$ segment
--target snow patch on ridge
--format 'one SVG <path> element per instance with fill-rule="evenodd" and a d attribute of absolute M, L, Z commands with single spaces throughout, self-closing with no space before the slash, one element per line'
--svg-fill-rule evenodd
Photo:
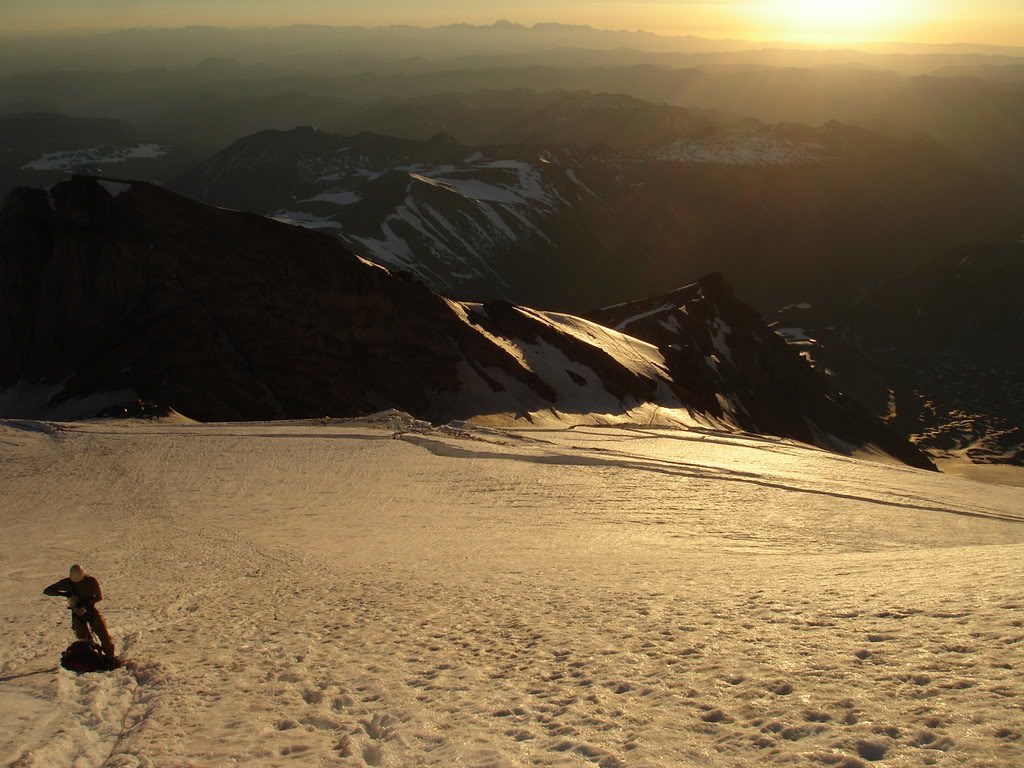
<path fill-rule="evenodd" d="M 639 378 L 650 380 L 654 386 L 650 402 L 622 401 L 605 387 L 598 373 L 563 349 L 542 338 L 528 342 L 517 338 L 498 335 L 475 323 L 469 317 L 470 311 L 486 314 L 485 305 L 445 299 L 453 312 L 482 336 L 508 354 L 524 370 L 534 374 L 555 390 L 556 402 L 552 407 L 562 412 L 575 414 L 574 419 L 579 420 L 583 414 L 621 414 L 641 406 L 667 410 L 662 419 L 672 424 L 694 423 L 694 417 L 673 393 L 667 383 L 669 376 L 665 359 L 656 346 L 576 316 L 521 307 L 513 308 L 517 313 L 590 347 L 602 350 L 622 368 Z M 529 409 L 536 408 L 537 396 L 503 370 L 489 370 L 485 374 Z M 479 396 L 485 385 L 479 371 L 463 366 L 460 376 L 464 386 L 459 398 L 461 403 Z"/>
<path fill-rule="evenodd" d="M 280 222 L 311 229 L 343 229 L 342 225 L 330 219 L 315 215 L 311 213 L 303 211 L 280 210 L 267 217 Z"/>
<path fill-rule="evenodd" d="M 582 342 L 602 349 L 636 375 L 654 380 L 664 380 L 670 377 L 665 359 L 656 346 L 585 319 L 568 314 L 517 307 L 518 312 L 551 325 Z"/>
<path fill-rule="evenodd" d="M 412 179 L 449 191 L 456 191 L 453 186 L 442 180 L 435 179 L 415 172 L 410 172 L 409 175 Z"/>
<path fill-rule="evenodd" d="M 732 354 L 727 339 L 728 336 L 731 332 L 731 328 L 726 321 L 717 316 L 710 325 L 713 334 L 712 343 L 723 359 L 732 361 Z"/>
<path fill-rule="evenodd" d="M 519 346 L 508 339 L 492 334 L 484 328 L 472 322 L 468 316 L 469 310 L 483 312 L 483 305 L 478 303 L 459 302 L 445 297 L 445 302 L 457 317 L 491 342 L 502 349 L 515 359 L 523 368 L 529 370 L 529 366 Z"/>
<path fill-rule="evenodd" d="M 321 193 L 311 198 L 300 201 L 304 203 L 309 202 L 325 202 L 340 206 L 347 206 L 359 202 L 363 197 L 354 191 L 348 190 Z"/>
<path fill-rule="evenodd" d="M 641 156 L 647 159 L 667 162 L 743 166 L 792 165 L 813 162 L 824 159 L 824 148 L 818 144 L 761 136 L 735 135 L 717 137 L 705 141 L 680 140 L 660 149 L 653 150 Z"/>
<path fill-rule="evenodd" d="M 600 197 L 589 188 L 583 181 L 579 179 L 573 167 L 566 170 L 567 176 L 571 181 L 582 189 L 591 196 L 595 198 Z"/>
<path fill-rule="evenodd" d="M 817 340 L 809 336 L 806 329 L 793 327 L 780 328 L 774 328 L 774 332 L 783 337 L 786 341 L 791 343 L 800 342 L 808 342 L 815 343 Z"/>
<path fill-rule="evenodd" d="M 99 179 L 98 182 L 101 187 L 108 192 L 113 199 L 119 196 L 119 195 L 132 189 L 131 183 L 108 181 L 110 180 Z"/>
<path fill-rule="evenodd" d="M 624 331 L 630 325 L 636 322 L 661 313 L 675 309 L 676 305 L 672 303 L 666 303 L 648 311 L 636 314 L 625 319 L 616 324 L 615 329 L 620 331 Z"/>
<path fill-rule="evenodd" d="M 68 171 L 86 165 L 111 164 L 138 159 L 155 159 L 166 155 L 170 147 L 157 144 L 137 144 L 135 145 L 105 145 L 89 148 L 45 153 L 41 157 L 22 166 L 23 170 L 51 171 L 56 170 Z"/>

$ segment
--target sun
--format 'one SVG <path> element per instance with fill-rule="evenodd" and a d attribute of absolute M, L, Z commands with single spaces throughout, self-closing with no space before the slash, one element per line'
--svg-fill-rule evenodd
<path fill-rule="evenodd" d="M 776 0 L 769 8 L 770 23 L 774 22 L 781 31 L 789 36 L 812 41 L 824 42 L 848 40 L 862 40 L 882 33 L 897 20 L 906 16 L 917 0 Z"/>
<path fill-rule="evenodd" d="M 880 17 L 886 15 L 885 11 L 892 4 L 883 0 L 792 0 L 788 3 L 792 12 L 810 20 L 816 20 L 833 23 L 854 23 L 859 24 L 876 20 Z"/>

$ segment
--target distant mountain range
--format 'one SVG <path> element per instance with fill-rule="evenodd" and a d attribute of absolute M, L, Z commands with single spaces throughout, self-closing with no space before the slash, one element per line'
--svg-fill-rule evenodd
<path fill-rule="evenodd" d="M 205 206 L 146 183 L 76 177 L 49 190 L 16 189 L 0 212 L 0 298 L 6 310 L 0 330 L 0 416 L 55 417 L 86 414 L 138 398 L 158 401 L 200 419 L 250 419 L 355 415 L 392 407 L 439 421 L 474 417 L 579 420 L 630 418 L 665 423 L 726 427 L 791 437 L 845 452 L 876 451 L 919 467 L 932 467 L 925 455 L 841 393 L 790 349 L 717 275 L 641 304 L 608 308 L 593 316 L 639 336 L 628 335 L 592 320 L 500 302 L 453 301 L 351 254 L 334 238 L 257 216 Z"/>
<path fill-rule="evenodd" d="M 770 123 L 795 122 L 816 126 L 833 120 L 904 138 L 931 136 L 982 170 L 1024 181 L 1024 66 L 1022 57 L 956 53 L 884 55 L 845 50 L 764 49 L 703 53 L 658 52 L 613 45 L 528 45 L 526 50 L 504 51 L 500 41 L 545 40 L 544 30 L 458 28 L 453 30 L 296 28 L 284 30 L 145 30 L 79 38 L 5 42 L 0 48 L 0 114 L 41 112 L 125 120 L 164 143 L 200 147 L 209 153 L 258 130 L 310 124 L 341 135 L 369 131 L 420 139 L 445 131 L 467 144 L 522 142 L 530 136 L 529 119 L 536 96 L 560 91 L 627 96 L 659 106 L 711 111 Z M 493 121 L 499 101 L 506 101 L 507 127 Z M 603 32 L 566 32 L 600 39 Z M 416 46 L 423 39 L 430 41 L 429 51 Z M 471 112 L 482 108 L 481 123 Z"/>
<path fill-rule="evenodd" d="M 343 137 L 311 128 L 262 132 L 236 142 L 172 183 L 173 189 L 211 204 L 250 211 L 331 233 L 366 258 L 409 272 L 436 289 L 461 298 L 507 298 L 515 302 L 574 311 L 651 294 L 705 272 L 721 270 L 758 306 L 771 307 L 797 301 L 848 300 L 864 286 L 888 277 L 894 263 L 910 267 L 953 245 L 1009 236 L 1022 220 L 1017 201 L 1000 182 L 977 172 L 932 141 L 896 139 L 834 123 L 819 127 L 714 121 L 705 116 L 669 111 L 671 120 L 634 150 L 552 144 L 466 147 L 443 133 L 427 141 L 402 140 L 366 133 Z M 554 109 L 552 123 L 596 134 L 615 134 L 632 106 L 612 98 L 576 97 Z M 544 121 L 537 121 L 537 136 L 545 136 Z"/>
<path fill-rule="evenodd" d="M 834 387 L 937 455 L 966 455 L 976 461 L 1022 461 L 1021 355 L 1009 340 L 1020 319 L 1013 287 L 1020 282 L 1017 239 L 1024 231 L 1024 70 L 1019 59 L 978 54 L 902 56 L 904 74 L 883 70 L 887 57 L 834 51 L 735 51 L 704 53 L 555 48 L 531 53 L 492 50 L 459 56 L 455 47 L 428 59 L 325 49 L 336 30 L 295 29 L 306 49 L 253 61 L 226 48 L 195 66 L 181 66 L 198 48 L 179 48 L 176 68 L 101 71 L 116 49 L 98 49 L 89 69 L 0 76 L 0 194 L 17 185 L 49 187 L 76 173 L 157 182 L 214 205 L 243 210 L 321 231 L 391 271 L 456 299 L 585 314 L 600 306 L 662 294 L 703 274 L 719 270 Z M 535 39 L 534 30 L 456 28 L 439 34 L 474 40 Z M 154 56 L 169 55 L 187 32 L 111 35 L 106 41 L 148 40 Z M 191 40 L 226 41 L 222 30 L 196 30 Z M 67 56 L 85 55 L 77 42 L 68 42 Z"/>
<path fill-rule="evenodd" d="M 1024 47 L 962 44 L 863 43 L 842 47 L 782 42 L 703 38 L 691 35 L 660 35 L 642 31 L 606 30 L 584 25 L 539 23 L 529 26 L 502 20 L 490 25 L 453 24 L 428 28 L 411 26 L 347 27 L 301 25 L 273 28 L 221 28 L 206 26 L 8 36 L 0 53 L 0 70 L 81 69 L 86 65 L 102 68 L 119 68 L 179 66 L 184 61 L 237 59 L 247 63 L 265 63 L 284 68 L 307 68 L 313 63 L 365 56 L 380 60 L 417 57 L 450 59 L 477 56 L 533 55 L 562 50 L 625 52 L 630 54 L 704 56 L 738 54 L 804 54 L 802 61 L 861 61 L 891 67 L 939 66 L 943 57 L 974 63 L 1024 57 Z"/>

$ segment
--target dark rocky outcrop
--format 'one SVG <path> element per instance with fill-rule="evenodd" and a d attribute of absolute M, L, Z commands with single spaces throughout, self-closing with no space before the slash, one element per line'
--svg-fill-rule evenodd
<path fill-rule="evenodd" d="M 266 418 L 358 413 L 392 405 L 422 413 L 430 393 L 456 388 L 453 363 L 462 356 L 451 329 L 459 330 L 440 297 L 359 260 L 330 238 L 259 217 L 202 206 L 145 183 L 113 197 L 96 179 L 77 177 L 52 189 L 52 210 L 45 193 L 21 188 L 11 194 L 0 218 L 0 283 L 6 315 L 0 337 L 6 351 L 0 366 L 0 387 L 23 381 L 61 385 L 57 399 L 78 398 L 93 392 L 128 389 L 201 419 Z"/>
<path fill-rule="evenodd" d="M 814 371 L 809 363 L 766 325 L 759 313 L 736 298 L 729 283 L 718 272 L 670 293 L 592 312 L 591 319 L 656 345 L 665 357 L 674 381 L 686 391 L 688 401 L 703 411 L 728 420 L 749 431 L 784 436 L 842 451 L 870 444 L 916 467 L 933 468 L 928 457 L 846 394 L 831 385 L 827 377 Z"/>
<path fill-rule="evenodd" d="M 935 456 L 964 456 L 977 463 L 1024 464 L 1024 348 L 1013 341 L 1024 321 L 1024 305 L 1020 300 L 1018 287 L 1024 280 L 1024 242 L 957 247 L 917 268 L 906 270 L 866 289 L 852 307 L 828 310 L 790 307 L 776 315 L 779 326 L 814 341 L 795 341 L 813 360 L 817 369 L 830 371 L 840 387 Z"/>
<path fill-rule="evenodd" d="M 497 305 L 459 305 L 353 255 L 331 237 L 257 216 L 205 206 L 151 185 L 77 177 L 46 192 L 24 188 L 13 191 L 0 214 L 0 297 L 4 311 L 0 332 L 0 391 L 22 384 L 53 388 L 50 405 L 107 392 L 131 392 L 203 420 L 357 415 L 392 406 L 434 419 L 471 417 L 458 396 L 470 369 L 507 411 L 522 412 L 551 406 L 559 399 L 554 389 L 494 338 L 504 337 L 503 324 L 524 339 L 552 335 L 544 320 Z M 557 341 L 567 357 L 581 357 L 599 380 L 619 381 L 617 397 L 643 403 L 652 382 L 630 375 L 616 359 L 567 336 Z"/>

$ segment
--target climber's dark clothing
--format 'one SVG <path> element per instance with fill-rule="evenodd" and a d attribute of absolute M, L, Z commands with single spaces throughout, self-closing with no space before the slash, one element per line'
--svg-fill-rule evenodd
<path fill-rule="evenodd" d="M 95 603 L 102 599 L 102 593 L 98 582 L 94 577 L 87 575 L 77 582 L 67 577 L 43 589 L 44 595 L 68 597 L 72 612 L 72 628 L 77 638 L 83 640 L 92 640 L 91 629 L 96 635 L 104 652 L 112 657 L 115 655 L 114 646 L 104 619 L 99 610 L 95 607 Z"/>
<path fill-rule="evenodd" d="M 92 608 L 83 617 L 72 613 L 72 627 L 77 638 L 81 640 L 91 640 L 90 628 L 96 635 L 104 652 L 111 657 L 115 656 L 114 646 L 102 614 L 97 609 Z"/>
<path fill-rule="evenodd" d="M 91 605 L 102 600 L 102 593 L 98 582 L 94 577 L 86 575 L 78 583 L 66 577 L 42 590 L 47 596 L 77 597 L 79 606 Z"/>

